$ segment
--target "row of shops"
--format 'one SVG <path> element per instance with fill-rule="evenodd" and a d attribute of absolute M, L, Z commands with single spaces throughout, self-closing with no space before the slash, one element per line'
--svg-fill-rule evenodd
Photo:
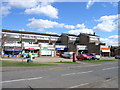
<path fill-rule="evenodd" d="M 57 53 L 61 53 L 66 51 L 67 49 L 67 47 L 63 45 L 60 46 L 56 45 L 57 46 L 51 45 L 41 45 L 41 46 L 40 48 L 38 44 L 38 46 L 34 45 L 36 46 L 32 45 L 31 46 L 29 45 L 27 46 L 22 48 L 20 47 L 14 47 L 16 46 L 12 47 L 4 47 L 4 49 L 2 53 L 3 55 L 3 57 L 22 57 L 20 56 L 24 57 L 29 53 L 31 53 L 37 57 L 40 56 L 56 56 Z"/>
<path fill-rule="evenodd" d="M 33 53 L 31 54 L 35 55 L 35 57 L 44 56 L 50 56 L 55 57 L 53 56 L 58 56 L 63 53 L 66 52 L 67 52 L 68 49 L 67 46 L 63 45 L 50 45 L 42 44 L 40 45 L 27 45 L 24 47 L 23 48 L 15 46 L 13 47 L 4 47 L 4 49 L 2 53 L 3 55 L 3 57 L 24 57 L 29 53 Z M 83 54 L 88 53 L 88 49 L 87 46 L 83 45 L 77 45 L 77 49 L 76 53 L 79 54 Z M 101 50 L 101 55 L 104 56 L 110 56 L 110 49 L 108 48 L 102 47 Z"/>
<path fill-rule="evenodd" d="M 68 34 L 62 33 L 61 35 L 53 34 L 49 34 L 39 33 L 31 32 L 21 31 L 7 30 L 3 29 L 2 32 L 2 48 L 1 53 L 2 51 L 2 57 L 25 57 L 28 53 L 32 53 L 35 57 L 42 56 L 60 56 L 62 53 L 67 52 L 74 52 L 78 55 L 79 54 L 93 53 L 104 56 L 110 56 L 110 48 L 105 46 L 105 44 L 100 42 L 100 37 L 94 34 L 87 34 L 81 33 L 78 35 Z"/>

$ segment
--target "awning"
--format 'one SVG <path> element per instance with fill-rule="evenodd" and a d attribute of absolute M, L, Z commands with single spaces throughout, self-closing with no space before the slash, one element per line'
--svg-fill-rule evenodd
<path fill-rule="evenodd" d="M 104 52 L 110 52 L 110 48 L 101 48 L 101 51 Z"/>

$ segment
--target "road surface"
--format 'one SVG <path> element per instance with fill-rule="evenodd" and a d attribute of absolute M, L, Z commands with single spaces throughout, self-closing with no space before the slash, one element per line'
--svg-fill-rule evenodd
<path fill-rule="evenodd" d="M 16 67 L 17 70 L 14 68 L 13 72 L 12 70 L 5 70 L 3 67 L 2 79 L 4 80 L 1 82 L 0 83 L 2 83 L 3 88 L 40 88 L 87 88 L 118 88 L 118 62 L 116 61 L 113 62 L 107 63 L 89 64 L 88 63 L 86 64 L 80 65 L 82 64 L 63 64 L 63 68 L 61 65 L 61 68 L 52 67 L 52 69 L 49 68 L 51 67 L 46 67 L 46 69 L 44 69 L 37 67 L 33 67 L 25 69 L 25 67 L 22 68 L 18 70 Z M 103 84 L 104 82 L 104 86 Z"/>

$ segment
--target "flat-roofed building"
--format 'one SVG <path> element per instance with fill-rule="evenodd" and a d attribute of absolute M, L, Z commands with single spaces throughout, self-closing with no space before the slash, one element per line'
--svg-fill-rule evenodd
<path fill-rule="evenodd" d="M 102 50 L 100 46 L 106 44 L 101 43 L 99 37 L 100 39 L 100 37 L 96 35 L 80 33 L 79 35 L 70 34 L 62 33 L 61 35 L 53 34 L 40 33 L 32 32 L 22 31 L 10 30 L 2 29 L 2 43 L 1 45 L 2 49 L 1 49 L 4 55 L 2 56 L 7 57 L 18 57 L 25 56 L 29 53 L 33 53 L 36 56 L 42 56 L 40 55 L 49 56 L 54 56 L 59 55 L 64 52 L 76 52 L 77 56 L 78 54 L 91 53 L 95 53 L 100 55 Z"/>

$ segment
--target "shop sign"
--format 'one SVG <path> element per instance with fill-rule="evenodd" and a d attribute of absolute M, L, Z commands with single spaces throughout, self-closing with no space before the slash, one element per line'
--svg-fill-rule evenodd
<path fill-rule="evenodd" d="M 3 49 L 6 51 L 22 51 L 22 49 Z"/>
<path fill-rule="evenodd" d="M 64 48 L 56 48 L 56 50 L 64 50 Z"/>
<path fill-rule="evenodd" d="M 41 49 L 54 49 L 54 46 L 52 45 L 43 45 L 45 46 L 41 45 Z"/>
<path fill-rule="evenodd" d="M 62 45 L 55 45 L 55 48 L 66 48 L 68 46 Z"/>
<path fill-rule="evenodd" d="M 26 47 L 23 49 L 40 49 L 40 47 Z"/>
<path fill-rule="evenodd" d="M 87 50 L 87 48 L 78 48 L 78 50 Z"/>
<path fill-rule="evenodd" d="M 83 46 L 79 45 L 77 47 L 78 50 L 87 50 L 87 46 Z"/>
<path fill-rule="evenodd" d="M 101 51 L 104 52 L 110 52 L 110 48 L 101 48 Z"/>
<path fill-rule="evenodd" d="M 56 50 L 67 50 L 69 48 L 56 48 Z"/>

